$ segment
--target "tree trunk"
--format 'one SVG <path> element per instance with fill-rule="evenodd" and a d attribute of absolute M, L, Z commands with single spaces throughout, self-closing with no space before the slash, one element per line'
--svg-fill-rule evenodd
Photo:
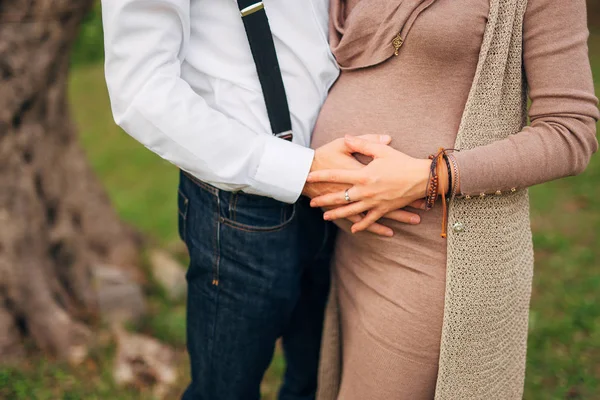
<path fill-rule="evenodd" d="M 90 327 L 97 314 L 97 299 L 92 280 L 93 265 L 108 264 L 136 269 L 140 244 L 136 234 L 119 220 L 104 191 L 88 164 L 69 114 L 67 95 L 67 80 L 70 51 L 82 19 L 95 0 L 0 0 L 0 360 L 4 361 L 24 354 L 24 343 L 33 343 L 36 348 L 62 358 L 80 355 L 90 337 Z"/>
<path fill-rule="evenodd" d="M 591 27 L 597 28 L 600 27 L 600 5 L 598 1 L 599 0 L 587 0 L 588 10 L 588 21 Z"/>

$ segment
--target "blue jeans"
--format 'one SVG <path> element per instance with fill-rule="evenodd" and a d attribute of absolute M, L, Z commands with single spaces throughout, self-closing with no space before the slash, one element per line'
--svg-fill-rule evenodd
<path fill-rule="evenodd" d="M 223 191 L 181 173 L 179 190 L 179 233 L 189 249 L 191 262 L 188 271 L 187 335 L 192 381 L 182 400 L 252 400 L 260 398 L 260 383 L 272 359 L 277 338 L 281 338 L 287 366 L 283 384 L 279 394 L 279 400 L 306 400 L 315 398 L 318 362 L 324 310 L 329 287 L 329 265 L 333 247 L 335 227 L 323 221 L 321 212 L 310 208 L 307 199 L 303 198 L 293 206 L 265 197 Z"/>

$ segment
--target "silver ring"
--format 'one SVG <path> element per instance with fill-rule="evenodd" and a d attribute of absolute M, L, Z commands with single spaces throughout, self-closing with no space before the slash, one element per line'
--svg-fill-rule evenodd
<path fill-rule="evenodd" d="M 347 202 L 351 202 L 351 199 L 349 195 L 349 189 L 346 189 L 344 193 L 344 197 L 346 201 Z"/>

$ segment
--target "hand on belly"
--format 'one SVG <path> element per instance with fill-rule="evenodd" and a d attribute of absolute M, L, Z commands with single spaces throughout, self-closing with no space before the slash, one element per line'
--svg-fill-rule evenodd
<path fill-rule="evenodd" d="M 325 219 L 332 220 L 367 213 L 369 214 L 351 229 L 355 232 L 368 229 L 369 225 L 383 217 L 390 212 L 409 206 L 424 207 L 423 200 L 430 174 L 431 160 L 423 160 L 411 157 L 393 149 L 386 144 L 376 143 L 359 138 L 347 137 L 345 143 L 347 153 L 357 152 L 374 157 L 374 161 L 357 169 L 352 168 L 311 171 L 307 182 L 323 182 L 339 184 L 353 184 L 352 188 L 340 192 L 327 194 L 311 200 L 312 207 L 335 207 L 324 215 Z M 440 183 L 440 188 L 446 188 L 446 184 Z"/>
<path fill-rule="evenodd" d="M 360 162 L 354 157 L 353 153 L 346 145 L 344 139 L 337 139 L 316 149 L 313 163 L 311 167 L 311 172 L 330 169 L 345 170 L 359 170 L 363 168 L 364 164 Z M 302 193 L 311 199 L 322 196 L 327 194 L 344 192 L 352 186 L 348 184 L 315 182 L 311 183 L 307 182 Z M 382 217 L 409 224 L 418 224 L 420 221 L 420 215 L 401 209 L 396 210 L 392 210 Z M 377 223 L 372 224 L 365 230 L 384 236 L 393 236 L 393 231 L 389 228 Z M 366 135 L 361 137 L 370 142 L 385 145 L 390 144 L 391 138 L 386 135 Z M 355 224 L 361 222 L 363 218 L 362 213 L 345 216 L 345 218 Z M 421 208 L 421 203 L 409 204 L 416 208 Z M 332 206 L 324 209 L 331 210 L 340 206 Z"/>

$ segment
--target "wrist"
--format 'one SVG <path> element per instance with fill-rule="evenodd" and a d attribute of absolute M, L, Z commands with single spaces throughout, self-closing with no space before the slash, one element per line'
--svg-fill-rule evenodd
<path fill-rule="evenodd" d="M 302 195 L 310 198 L 311 196 L 311 190 L 309 189 L 313 186 L 306 179 L 301 193 Z M 315 171 L 316 167 L 315 168 L 316 160 L 316 150 L 314 154 L 313 152 L 313 156 L 311 164 L 309 169 L 309 173 Z M 308 176 L 307 174 L 307 178 L 308 180 Z"/>
<path fill-rule="evenodd" d="M 427 190 L 430 177 L 430 173 L 432 162 L 432 160 L 426 159 L 419 160 L 418 175 L 417 183 L 415 186 L 415 192 L 412 196 L 413 200 L 417 200 L 422 199 L 427 197 Z"/>

